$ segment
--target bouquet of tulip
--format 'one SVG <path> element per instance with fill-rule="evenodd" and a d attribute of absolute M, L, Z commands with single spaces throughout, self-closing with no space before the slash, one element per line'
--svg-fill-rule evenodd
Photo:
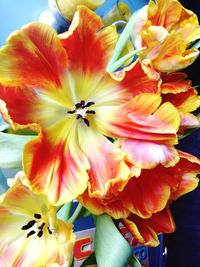
<path fill-rule="evenodd" d="M 130 232 L 136 241 L 147 246 L 159 246 L 158 234 L 174 232 L 175 226 L 169 207 L 171 202 L 196 188 L 198 184 L 197 176 L 200 171 L 200 160 L 190 154 L 178 150 L 176 146 L 180 139 L 200 126 L 199 118 L 192 113 L 200 106 L 200 98 L 192 82 L 182 70 L 193 63 L 199 54 L 200 27 L 196 15 L 182 6 L 177 0 L 151 0 L 147 5 L 134 12 L 123 29 L 119 31 L 115 24 L 104 26 L 104 21 L 87 6 L 83 5 L 78 6 L 68 30 L 58 34 L 50 25 L 34 22 L 11 34 L 6 43 L 0 50 L 0 111 L 4 120 L 9 126 L 1 127 L 0 138 L 1 167 L 23 167 L 13 179 L 8 180 L 10 187 L 0 198 L 0 266 L 16 266 L 73 266 L 73 248 L 75 241 L 72 224 L 82 215 L 92 215 L 96 225 L 94 243 L 95 251 L 81 266 L 96 265 L 100 267 L 125 267 L 128 263 L 132 266 L 140 266 L 130 246 L 120 232 L 119 224 L 123 224 Z M 72 201 L 79 201 L 73 215 L 71 211 Z M 63 213 L 60 218 L 57 213 Z"/>

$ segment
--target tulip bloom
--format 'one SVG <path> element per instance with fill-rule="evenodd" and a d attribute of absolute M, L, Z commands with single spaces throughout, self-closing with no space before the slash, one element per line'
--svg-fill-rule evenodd
<path fill-rule="evenodd" d="M 151 169 L 141 170 L 132 165 L 132 180 L 131 178 L 124 188 L 116 187 L 116 185 L 108 184 L 109 189 L 106 195 L 102 196 L 95 195 L 93 183 L 89 185 L 87 190 L 78 198 L 81 203 L 94 214 L 98 215 L 106 213 L 116 219 L 124 218 L 126 223 L 132 228 L 131 232 L 135 236 L 137 240 L 142 241 L 137 237 L 142 234 L 140 227 L 141 224 L 149 224 L 160 217 L 166 223 L 156 228 L 157 224 L 151 223 L 152 231 L 149 227 L 142 228 L 145 232 L 149 229 L 147 235 L 154 233 L 151 235 L 152 245 L 158 243 L 153 236 L 156 237 L 155 233 L 168 232 L 173 231 L 174 227 L 172 223 L 171 215 L 166 210 L 168 203 L 193 190 L 198 186 L 198 180 L 197 175 L 200 171 L 200 160 L 189 154 L 178 151 L 180 159 L 179 161 L 175 166 L 166 168 L 160 164 L 154 168 Z M 151 244 L 144 235 L 142 243 Z M 137 222 L 139 223 L 138 228 L 137 227 Z"/>
<path fill-rule="evenodd" d="M 155 0 L 157 1 L 150 0 L 148 7 L 145 7 L 139 11 L 136 18 L 136 22 L 133 29 L 133 36 L 135 40 L 135 44 L 136 48 L 147 47 L 139 53 L 140 59 L 147 64 L 149 64 L 159 71 L 164 72 L 173 72 L 184 68 L 192 64 L 197 57 L 199 53 L 198 49 L 188 47 L 194 41 L 200 38 L 200 28 L 197 16 L 191 11 L 186 9 L 176 0 Z"/>
<path fill-rule="evenodd" d="M 109 188 L 108 184 L 121 190 L 131 177 L 130 169 L 124 158 L 127 152 L 138 167 L 150 168 L 161 163 L 166 166 L 173 166 L 180 159 L 173 145 L 177 143 L 176 135 L 180 122 L 179 111 L 170 103 L 161 104 L 162 100 L 160 96 L 160 79 L 159 74 L 137 61 L 126 69 L 111 76 L 105 71 L 118 37 L 114 25 L 103 29 L 103 21 L 86 7 L 80 7 L 75 15 L 69 31 L 59 35 L 48 25 L 33 23 L 12 34 L 5 45 L 0 51 L 0 78 L 2 85 L 0 89 L 0 109 L 6 121 L 16 128 L 28 127 L 39 131 L 39 136 L 27 143 L 24 148 L 23 157 L 23 163 L 25 174 L 29 179 L 31 188 L 34 192 L 47 194 L 49 200 L 56 205 L 60 205 L 73 199 L 85 191 L 89 183 L 97 195 L 106 195 Z M 109 138 L 119 138 L 123 144 L 124 151 L 111 142 Z M 154 156 L 158 152 L 160 156 Z"/>
<path fill-rule="evenodd" d="M 0 205 L 0 229 L 1 233 L 0 238 L 0 265 L 3 267 L 10 266 L 15 267 L 19 266 L 23 267 L 30 266 L 70 266 L 73 255 L 73 247 L 75 240 L 75 236 L 72 231 L 72 224 L 66 223 L 56 218 L 56 207 L 52 206 L 44 195 L 37 195 L 30 191 L 22 182 L 25 178 L 22 172 L 17 174 L 18 179 L 14 184 L 1 198 Z"/>
<path fill-rule="evenodd" d="M 165 102 L 169 102 L 173 104 L 179 111 L 181 120 L 180 123 L 179 133 L 182 133 L 189 128 L 195 128 L 200 126 L 200 123 L 198 118 L 194 115 L 191 112 L 195 111 L 200 105 L 200 96 L 198 96 L 198 93 L 196 89 L 192 87 L 192 83 L 190 79 L 189 81 L 186 74 L 179 72 L 175 72 L 177 73 L 162 74 L 162 86 L 161 84 L 162 99 L 163 103 Z"/>

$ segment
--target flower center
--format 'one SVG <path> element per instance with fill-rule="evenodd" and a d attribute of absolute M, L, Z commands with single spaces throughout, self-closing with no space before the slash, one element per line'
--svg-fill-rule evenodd
<path fill-rule="evenodd" d="M 82 119 L 84 122 L 89 128 L 90 125 L 89 120 L 86 118 L 88 114 L 95 114 L 95 111 L 93 110 L 87 109 L 91 106 L 95 104 L 96 103 L 91 101 L 86 103 L 84 100 L 82 100 L 76 104 L 75 105 L 75 109 L 67 112 L 69 114 L 76 114 L 76 118 L 77 120 Z"/>
<path fill-rule="evenodd" d="M 31 220 L 20 229 L 24 230 L 28 230 L 27 237 L 27 238 L 32 235 L 35 234 L 40 238 L 43 234 L 43 232 L 45 228 L 47 229 L 49 234 L 52 234 L 52 230 L 48 224 L 41 220 L 42 216 L 39 214 L 34 214 L 34 218 L 36 219 Z"/>

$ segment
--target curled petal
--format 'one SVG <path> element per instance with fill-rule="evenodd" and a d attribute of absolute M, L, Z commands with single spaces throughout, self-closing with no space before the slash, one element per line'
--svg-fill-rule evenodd
<path fill-rule="evenodd" d="M 165 167 L 169 167 L 173 166 L 178 162 L 179 158 L 178 154 L 176 150 L 173 146 L 152 142 L 133 140 L 135 139 L 126 139 L 122 141 L 122 145 L 121 145 L 123 152 L 124 150 L 127 154 L 127 160 L 137 167 L 145 169 L 150 169 L 155 167 L 156 165 L 161 164 L 165 166 Z"/>
<path fill-rule="evenodd" d="M 125 137 L 138 139 L 155 140 L 167 140 L 172 143 L 176 143 L 176 133 L 179 127 L 180 121 L 179 113 L 173 105 L 169 103 L 166 103 L 160 106 L 161 100 L 160 95 L 144 93 L 136 97 L 131 101 L 126 104 L 122 105 L 120 108 L 116 109 L 116 117 L 115 121 L 111 122 L 111 129 L 117 137 Z"/>
<path fill-rule="evenodd" d="M 90 164 L 90 170 L 88 171 L 89 179 L 89 192 L 90 196 L 99 197 L 109 196 L 109 192 L 110 193 L 118 191 L 122 191 L 124 187 L 128 181 L 130 177 L 130 172 L 128 167 L 124 161 L 124 155 L 121 150 L 113 145 L 114 144 L 104 137 L 96 133 L 91 129 L 83 129 L 85 128 L 79 130 L 79 141 L 80 145 Z"/>
<path fill-rule="evenodd" d="M 163 100 L 163 102 L 170 102 L 181 112 L 191 112 L 197 109 L 200 105 L 200 96 L 197 95 L 197 91 L 193 88 L 190 88 L 188 91 L 175 94 L 168 94 L 164 95 Z"/>
<path fill-rule="evenodd" d="M 190 88 L 192 83 L 190 79 L 189 81 L 187 78 L 187 74 L 180 72 L 176 72 L 174 73 L 162 74 L 161 78 L 162 78 L 161 92 L 164 94 L 169 94 L 167 93 L 175 94 L 188 91 Z"/>
<path fill-rule="evenodd" d="M 171 197 L 173 200 L 195 189 L 198 185 L 199 180 L 197 177 L 197 176 L 200 172 L 200 160 L 194 156 L 190 154 L 179 151 L 180 160 L 176 167 L 177 167 L 177 174 L 182 176 L 180 177 L 182 177 L 176 189 L 176 190 L 173 191 Z"/>
<path fill-rule="evenodd" d="M 120 85 L 121 85 L 123 89 L 128 88 L 128 90 L 131 94 L 131 98 L 128 100 L 130 100 L 137 95 L 141 94 L 142 93 L 151 93 L 158 94 L 160 91 L 159 85 L 160 83 L 160 74 L 151 68 L 143 64 L 138 60 L 137 61 L 130 65 L 130 66 L 123 69 L 115 73 L 111 74 L 111 77 L 118 81 L 120 81 Z"/>
<path fill-rule="evenodd" d="M 85 75 L 89 73 L 94 73 L 98 74 L 104 72 L 109 60 L 115 44 L 117 40 L 117 34 L 114 26 L 108 27 L 102 30 L 103 25 L 103 21 L 96 14 L 86 7 L 82 6 L 79 6 L 75 14 L 71 25 L 68 31 L 64 33 L 59 35 L 63 46 L 65 48 L 69 58 L 70 69 L 73 71 L 78 69 L 81 73 Z"/>
<path fill-rule="evenodd" d="M 175 229 L 175 225 L 172 217 L 170 212 L 168 208 L 165 208 L 165 209 L 159 212 L 154 214 L 149 218 L 147 219 L 143 219 L 139 217 L 134 215 L 130 215 L 127 219 L 123 219 L 122 221 L 123 223 L 134 237 L 136 241 L 137 241 L 141 244 L 143 244 L 149 246 L 157 246 L 159 245 L 159 241 L 157 235 L 161 233 L 170 233 L 174 231 Z"/>

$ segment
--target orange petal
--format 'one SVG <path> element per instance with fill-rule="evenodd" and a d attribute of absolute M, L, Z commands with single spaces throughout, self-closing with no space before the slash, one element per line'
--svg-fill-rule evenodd
<path fill-rule="evenodd" d="M 172 104 L 168 103 L 163 104 L 159 107 L 161 100 L 160 95 L 152 94 L 145 93 L 135 97 L 132 101 L 127 103 L 116 109 L 115 120 L 110 123 L 110 128 L 117 137 L 125 137 L 145 140 L 170 140 L 167 142 L 176 143 L 176 133 L 179 127 L 180 121 L 179 113 Z"/>
<path fill-rule="evenodd" d="M 34 192 L 47 194 L 50 201 L 56 205 L 61 205 L 75 198 L 80 194 L 83 193 L 86 188 L 88 178 L 87 169 L 89 169 L 89 164 L 85 156 L 82 152 L 76 140 L 75 127 L 73 128 L 67 133 L 67 126 L 63 126 L 63 131 L 67 134 L 62 136 L 62 127 L 58 127 L 58 130 L 53 129 L 53 132 L 44 132 L 40 133 L 39 137 L 32 140 L 25 145 L 23 156 L 23 163 L 25 172 L 30 181 L 30 185 Z M 60 137 L 58 133 L 58 132 L 60 132 Z"/>
<path fill-rule="evenodd" d="M 137 95 L 141 94 L 142 93 L 154 93 L 156 94 L 160 92 L 159 86 L 160 80 L 160 75 L 156 71 L 149 67 L 143 64 L 138 60 L 128 67 L 124 68 L 124 69 L 110 75 L 115 79 L 120 82 L 120 86 L 122 86 L 122 88 L 126 89 L 130 92 L 130 96 L 129 101 L 130 100 Z"/>
<path fill-rule="evenodd" d="M 53 28 L 45 24 L 34 22 L 24 27 L 20 30 L 12 34 L 7 41 L 5 46 L 2 47 L 0 51 L 0 60 L 1 64 L 0 69 L 0 80 L 4 85 L 13 86 L 31 86 L 37 89 L 42 89 L 51 91 L 58 87 L 61 87 L 62 83 L 62 79 L 65 75 L 67 63 L 67 56 L 65 50 L 62 46 L 61 42 Z"/>
<path fill-rule="evenodd" d="M 10 123 L 10 119 L 15 123 L 23 125 L 31 124 L 35 122 L 32 115 L 37 105 L 38 96 L 35 92 L 35 91 L 30 88 L 24 87 L 4 87 L 0 84 L 0 99 L 2 99 L 6 104 L 6 109 L 3 104 L 1 105 L 0 106 L 0 111 L 7 122 Z"/>
<path fill-rule="evenodd" d="M 191 86 L 192 82 L 192 81 L 187 79 L 187 74 L 180 72 L 176 72 L 174 73 L 162 74 L 161 79 L 162 77 L 161 92 L 164 94 L 169 94 L 167 93 L 176 94 L 181 92 L 185 92 L 189 90 Z"/>
<path fill-rule="evenodd" d="M 102 197 L 106 196 L 108 197 L 110 193 L 123 190 L 123 188 L 129 180 L 130 176 L 129 177 L 130 172 L 128 167 L 124 161 L 124 154 L 120 149 L 115 147 L 113 143 L 103 136 L 89 128 L 85 129 L 85 127 L 79 130 L 79 140 L 80 146 L 82 150 L 86 156 L 90 164 L 90 170 L 88 171 L 89 179 L 89 192 L 90 196 L 97 197 Z"/>
<path fill-rule="evenodd" d="M 177 171 L 177 176 L 180 176 L 181 178 L 176 190 L 173 190 L 171 197 L 172 199 L 176 199 L 181 196 L 195 189 L 198 185 L 199 180 L 197 176 L 200 172 L 200 160 L 194 156 L 190 154 L 179 151 L 180 160 L 178 164 L 176 165 Z"/>
<path fill-rule="evenodd" d="M 146 219 L 143 219 L 137 216 L 133 215 L 129 216 L 127 219 L 123 219 L 123 223 L 138 242 L 145 245 L 150 246 L 154 246 L 152 247 L 159 245 L 159 241 L 157 235 L 161 233 L 170 233 L 174 231 L 175 230 L 175 226 L 170 212 L 168 208 L 165 208 L 165 209 L 157 213 L 153 214 L 150 218 Z"/>
<path fill-rule="evenodd" d="M 82 6 L 78 6 L 78 10 L 75 14 L 71 25 L 68 31 L 64 33 L 59 35 L 62 43 L 68 55 L 69 59 L 70 69 L 73 71 L 78 71 L 82 74 L 95 73 L 94 75 L 98 75 L 105 72 L 105 70 L 114 48 L 114 46 L 117 40 L 117 34 L 114 26 L 108 27 L 102 30 L 103 22 L 96 14 L 86 7 Z"/>
<path fill-rule="evenodd" d="M 180 112 L 191 112 L 196 110 L 200 105 L 200 98 L 197 94 L 198 92 L 193 88 L 191 88 L 186 91 L 187 92 L 182 92 L 175 94 L 170 94 L 170 93 L 163 96 L 163 102 L 169 102 L 173 104 Z"/>

